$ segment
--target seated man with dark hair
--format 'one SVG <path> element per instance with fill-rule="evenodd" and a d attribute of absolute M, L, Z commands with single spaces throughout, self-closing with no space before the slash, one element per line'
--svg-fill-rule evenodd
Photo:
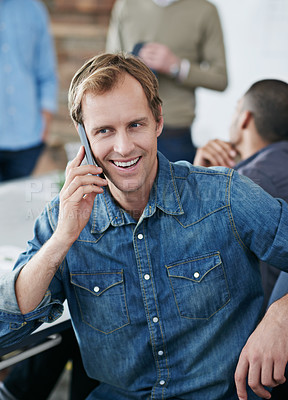
<path fill-rule="evenodd" d="M 212 166 L 220 165 L 232 167 L 242 174 L 251 179 L 274 197 L 281 198 L 288 201 L 288 114 L 288 83 L 279 80 L 265 79 L 254 83 L 238 102 L 236 110 L 230 128 L 230 143 L 218 139 L 212 140 L 198 150 L 193 165 Z M 268 301 L 280 271 L 265 262 L 260 262 L 260 266 L 264 293 L 263 311 L 267 308 Z M 234 159 L 242 160 L 236 164 Z"/>

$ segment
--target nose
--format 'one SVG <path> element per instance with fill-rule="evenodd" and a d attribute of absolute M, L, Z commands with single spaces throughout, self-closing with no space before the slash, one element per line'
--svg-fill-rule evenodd
<path fill-rule="evenodd" d="M 114 151 L 124 157 L 127 156 L 132 153 L 135 147 L 135 145 L 133 139 L 129 133 L 124 130 L 123 130 L 116 132 L 114 146 Z"/>

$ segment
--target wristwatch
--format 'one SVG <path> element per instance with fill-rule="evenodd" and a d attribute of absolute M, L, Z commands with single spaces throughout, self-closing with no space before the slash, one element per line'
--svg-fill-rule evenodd
<path fill-rule="evenodd" d="M 169 69 L 169 72 L 172 77 L 176 79 L 179 75 L 180 69 L 180 65 L 178 64 L 172 64 Z"/>

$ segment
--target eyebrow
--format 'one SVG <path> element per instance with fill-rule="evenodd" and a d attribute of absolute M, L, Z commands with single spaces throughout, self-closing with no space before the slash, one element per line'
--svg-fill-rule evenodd
<path fill-rule="evenodd" d="M 132 120 L 128 123 L 128 125 L 132 123 L 138 122 L 142 122 L 147 123 L 148 121 L 148 117 L 138 117 L 140 118 L 136 118 Z"/>
<path fill-rule="evenodd" d="M 91 132 L 94 133 L 100 130 L 105 129 L 114 129 L 114 126 L 110 124 L 104 124 L 100 126 L 96 126 L 92 128 Z M 130 120 L 126 123 L 127 125 L 128 126 L 133 123 L 138 123 L 142 122 L 143 123 L 147 123 L 149 119 L 147 118 L 149 117 L 141 117 Z"/>

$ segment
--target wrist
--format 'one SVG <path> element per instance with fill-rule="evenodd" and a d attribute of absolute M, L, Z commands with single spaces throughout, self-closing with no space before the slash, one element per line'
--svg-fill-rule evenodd
<path fill-rule="evenodd" d="M 179 76 L 178 76 L 180 81 L 184 81 L 188 76 L 191 66 L 190 62 L 189 60 L 184 58 L 183 60 L 182 58 L 180 65 Z"/>
<path fill-rule="evenodd" d="M 169 68 L 169 74 L 172 78 L 177 79 L 179 75 L 181 62 L 178 62 L 171 64 Z"/>
<path fill-rule="evenodd" d="M 273 303 L 272 303 L 267 312 L 268 313 L 273 315 L 273 318 L 275 318 L 275 322 L 285 325 L 287 329 L 288 327 L 288 296 L 287 294 L 281 298 Z"/>
<path fill-rule="evenodd" d="M 56 228 L 55 232 L 53 234 L 50 239 L 50 244 L 56 248 L 58 248 L 58 251 L 65 253 L 67 253 L 72 245 L 75 241 L 78 238 L 74 239 L 68 232 L 67 234 L 61 230 Z"/>
<path fill-rule="evenodd" d="M 169 72 L 169 74 L 172 78 L 177 79 L 180 81 L 182 81 L 186 79 L 189 73 L 191 65 L 189 61 L 190 60 L 183 58 L 185 59 L 179 59 L 179 61 L 174 63 L 170 65 Z"/>

